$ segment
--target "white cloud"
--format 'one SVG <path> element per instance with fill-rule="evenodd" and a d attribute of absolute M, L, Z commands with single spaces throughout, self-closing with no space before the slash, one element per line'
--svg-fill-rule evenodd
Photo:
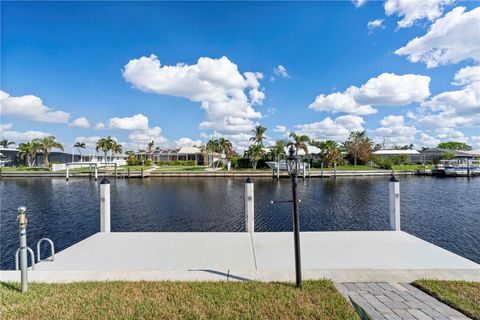
<path fill-rule="evenodd" d="M 201 146 L 202 144 L 201 140 L 193 140 L 187 137 L 184 137 L 174 141 L 174 145 L 177 146 L 181 147 L 184 146 Z"/>
<path fill-rule="evenodd" d="M 72 121 L 69 125 L 70 126 L 72 126 L 84 128 L 89 128 L 90 126 L 90 124 L 87 118 L 85 117 L 81 117 Z"/>
<path fill-rule="evenodd" d="M 471 127 L 480 126 L 480 81 L 465 86 L 463 89 L 455 91 L 449 91 L 441 93 L 433 97 L 429 100 L 421 104 L 420 111 L 421 114 L 418 119 L 419 122 L 431 128 L 440 128 Z"/>
<path fill-rule="evenodd" d="M 378 28 L 385 29 L 385 26 L 383 25 L 384 19 L 378 19 L 370 21 L 367 23 L 367 27 L 370 32 L 374 31 L 373 30 Z"/>
<path fill-rule="evenodd" d="M 96 130 L 101 130 L 105 128 L 105 127 L 104 123 L 100 122 L 96 124 L 95 129 Z"/>
<path fill-rule="evenodd" d="M 289 75 L 287 70 L 283 65 L 279 65 L 273 69 L 275 74 L 283 78 L 289 78 Z"/>
<path fill-rule="evenodd" d="M 13 125 L 9 123 L 4 123 L 6 124 L 0 124 L 0 130 L 9 130 Z"/>
<path fill-rule="evenodd" d="M 305 134 L 316 140 L 325 140 L 329 139 L 338 141 L 342 141 L 346 139 L 352 131 L 364 131 L 363 127 L 364 121 L 362 117 L 351 115 L 338 116 L 333 120 L 329 117 L 325 118 L 324 120 L 307 124 L 301 124 L 295 126 L 299 134 Z"/>
<path fill-rule="evenodd" d="M 376 129 L 375 132 L 376 134 L 385 139 L 386 142 L 392 145 L 401 144 L 408 144 L 412 143 L 415 139 L 415 134 L 417 133 L 417 129 L 415 127 L 406 125 L 404 117 L 400 115 L 398 116 L 392 115 L 383 118 L 380 123 L 381 123 L 382 127 Z"/>
<path fill-rule="evenodd" d="M 261 73 L 247 72 L 240 74 L 237 65 L 233 63 L 226 57 L 215 59 L 204 57 L 199 58 L 195 65 L 179 64 L 172 66 L 162 66 L 159 60 L 155 55 L 151 56 L 130 60 L 123 70 L 123 75 L 126 80 L 140 90 L 159 94 L 183 97 L 196 102 L 200 102 L 202 107 L 207 113 L 207 119 L 200 124 L 200 128 L 215 130 L 221 132 L 239 132 L 252 129 L 254 125 L 253 119 L 262 117 L 261 113 L 252 108 L 254 104 L 261 104 L 265 97 L 258 80 L 264 78 Z M 233 124 L 239 123 L 239 126 L 227 127 L 228 123 Z"/>
<path fill-rule="evenodd" d="M 438 128 L 440 129 L 435 130 L 436 134 L 436 138 L 440 139 L 444 141 L 453 141 L 468 142 L 468 138 L 465 137 L 464 133 L 461 132 L 451 128 Z"/>
<path fill-rule="evenodd" d="M 161 135 L 162 129 L 159 127 L 154 127 L 141 130 L 136 130 L 130 133 L 128 137 L 132 144 L 140 146 L 140 148 L 144 148 L 149 142 L 154 141 L 156 146 L 162 145 L 167 142 L 167 139 Z"/>
<path fill-rule="evenodd" d="M 435 147 L 442 141 L 430 135 L 425 133 L 420 133 L 420 141 L 422 146 L 427 147 Z"/>
<path fill-rule="evenodd" d="M 12 97 L 7 93 L 0 90 L 0 111 L 3 116 L 9 116 L 23 120 L 28 120 L 41 122 L 60 123 L 67 123 L 70 116 L 69 113 L 62 111 L 56 111 L 44 105 L 42 100 L 40 98 L 33 95 L 27 95 L 16 97 Z"/>
<path fill-rule="evenodd" d="M 21 142 L 25 142 L 30 141 L 34 139 L 41 138 L 48 136 L 51 136 L 52 134 L 40 131 L 30 130 L 23 132 L 18 131 L 10 130 L 12 126 L 10 125 L 11 126 L 6 126 L 1 128 L 0 133 L 1 138 L 13 141 L 18 145 Z"/>
<path fill-rule="evenodd" d="M 423 19 L 427 19 L 429 21 L 433 21 L 438 18 L 443 14 L 444 7 L 453 3 L 453 0 L 386 0 L 384 4 L 385 13 L 389 16 L 395 14 L 403 19 L 397 22 L 399 28 L 404 28 L 412 26 L 416 22 Z"/>
<path fill-rule="evenodd" d="M 470 138 L 470 142 L 471 142 L 474 148 L 480 148 L 480 136 L 471 136 Z"/>
<path fill-rule="evenodd" d="M 144 130 L 149 128 L 148 119 L 147 117 L 142 114 L 136 114 L 135 116 L 129 117 L 120 118 L 118 117 L 111 118 L 108 122 L 109 126 L 109 128 L 113 129 L 136 130 Z"/>
<path fill-rule="evenodd" d="M 277 125 L 273 130 L 275 132 L 283 133 L 287 131 L 287 130 L 286 126 L 281 125 Z"/>
<path fill-rule="evenodd" d="M 368 0 L 351 0 L 352 2 L 355 6 L 356 7 L 358 8 L 364 5 L 367 1 Z"/>
<path fill-rule="evenodd" d="M 441 18 L 435 21 L 431 26 L 428 32 L 423 36 L 417 37 L 410 41 L 403 47 L 395 51 L 395 54 L 407 56 L 408 60 L 412 62 L 423 62 L 430 68 L 451 63 L 457 63 L 464 60 L 471 59 L 475 61 L 480 61 L 480 42 L 478 39 L 478 27 L 480 23 L 480 8 L 473 9 L 465 13 L 465 7 L 456 7 Z"/>
<path fill-rule="evenodd" d="M 467 85 L 471 84 L 475 82 L 480 82 L 480 66 L 468 66 L 463 68 L 458 71 L 457 72 L 454 77 L 455 82 L 451 83 L 454 85 Z"/>
<path fill-rule="evenodd" d="M 430 77 L 426 76 L 410 74 L 398 75 L 391 73 L 383 73 L 377 77 L 369 79 L 366 83 L 359 87 L 351 86 L 344 92 L 338 92 L 327 95 L 323 94 L 317 96 L 315 101 L 308 107 L 316 111 L 323 111 L 335 113 L 342 112 L 358 115 L 365 115 L 378 112 L 372 106 L 378 105 L 391 106 L 398 106 L 421 101 L 430 95 L 429 87 Z"/>
<path fill-rule="evenodd" d="M 99 136 L 92 136 L 88 137 L 84 136 L 79 136 L 74 139 L 75 144 L 77 142 L 85 143 L 87 149 L 92 149 L 93 151 L 96 147 L 96 142 L 102 138 Z M 117 138 L 113 139 L 116 140 L 116 139 Z"/>

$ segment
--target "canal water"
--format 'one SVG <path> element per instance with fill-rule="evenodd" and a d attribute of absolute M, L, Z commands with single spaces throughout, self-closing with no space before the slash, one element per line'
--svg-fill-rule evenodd
<path fill-rule="evenodd" d="M 112 232 L 153 232 L 157 231 L 184 232 L 241 232 L 245 230 L 244 204 L 244 179 L 234 178 L 181 178 L 120 179 L 111 181 Z M 61 178 L 4 178 L 0 181 L 1 191 L 0 239 L 1 259 L 1 269 L 14 269 L 14 253 L 18 246 L 17 206 L 23 205 L 27 206 L 28 224 L 28 244 L 34 250 L 40 237 L 48 237 L 54 241 L 58 251 L 70 246 L 99 231 L 99 183 L 83 178 L 72 179 L 67 182 Z M 480 263 L 480 178 L 439 178 L 406 176 L 399 178 L 401 187 L 401 222 L 403 230 L 467 258 Z M 300 213 L 301 231 L 389 230 L 388 177 L 321 178 L 314 178 L 299 182 Z M 270 200 L 287 200 L 291 198 L 291 185 L 289 179 L 281 179 L 278 183 L 269 178 L 256 178 L 255 183 L 255 231 L 292 231 L 291 204 L 270 204 Z"/>

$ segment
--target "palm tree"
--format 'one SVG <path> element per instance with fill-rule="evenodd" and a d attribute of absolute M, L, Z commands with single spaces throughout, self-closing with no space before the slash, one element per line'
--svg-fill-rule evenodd
<path fill-rule="evenodd" d="M 152 141 L 148 143 L 147 148 L 148 152 L 150 152 L 154 151 L 154 147 L 155 143 L 152 139 Z"/>
<path fill-rule="evenodd" d="M 371 155 L 371 151 L 373 142 L 371 140 L 366 134 L 366 131 L 354 131 L 356 132 L 351 132 L 349 137 L 347 141 L 345 142 L 344 146 L 347 152 L 353 157 L 355 167 L 357 164 L 357 160 L 365 161 L 369 159 Z"/>
<path fill-rule="evenodd" d="M 49 162 L 48 157 L 50 152 L 53 148 L 57 148 L 63 151 L 64 150 L 63 145 L 56 141 L 54 136 L 49 136 L 39 139 L 34 139 L 39 143 L 40 147 L 40 150 L 43 154 L 43 158 L 44 166 L 47 167 L 49 166 Z"/>
<path fill-rule="evenodd" d="M 294 145 L 296 152 L 297 155 L 298 153 L 299 148 L 300 149 L 304 150 L 307 155 L 308 151 L 308 145 L 307 145 L 310 141 L 311 139 L 306 135 L 299 135 L 293 132 L 291 132 L 289 136 L 293 141 L 289 142 L 288 145 L 290 146 Z"/>
<path fill-rule="evenodd" d="M 8 148 L 9 145 L 14 145 L 15 143 L 16 142 L 5 140 L 7 139 L 2 139 L 4 140 L 0 140 L 0 146 L 4 148 Z"/>
<path fill-rule="evenodd" d="M 331 140 L 326 140 L 326 141 L 318 143 L 318 147 L 321 148 L 320 156 L 323 162 L 326 167 L 330 167 L 336 162 L 341 159 L 341 151 L 338 145 L 335 141 Z"/>
<path fill-rule="evenodd" d="M 29 166 L 27 167 L 31 167 L 35 164 L 37 152 L 40 150 L 40 145 L 38 141 L 34 140 L 33 141 L 24 143 L 20 143 L 18 147 L 19 155 L 20 159 L 21 159 Z"/>
<path fill-rule="evenodd" d="M 96 151 L 97 151 L 101 150 L 104 154 L 105 164 L 107 163 L 107 155 L 109 151 L 113 151 L 114 150 L 117 143 L 115 141 L 111 136 L 107 136 L 109 137 L 99 139 L 96 144 Z M 121 145 L 120 148 L 121 150 Z"/>
<path fill-rule="evenodd" d="M 265 139 L 266 138 L 265 135 L 264 135 L 267 129 L 267 128 L 260 125 L 257 125 L 252 131 L 253 135 L 249 140 L 255 142 L 253 143 L 259 145 L 263 146 L 263 142 Z"/>
<path fill-rule="evenodd" d="M 84 149 L 86 148 L 86 144 L 82 142 L 76 142 L 73 146 L 75 149 L 76 147 L 78 151 L 80 156 L 80 160 L 82 157 L 82 155 L 80 149 Z"/>
<path fill-rule="evenodd" d="M 249 158 L 252 162 L 253 169 L 255 170 L 257 166 L 259 160 L 260 160 L 264 157 L 265 153 L 265 152 L 262 146 L 257 144 L 252 144 L 245 152 L 245 157 Z"/>
<path fill-rule="evenodd" d="M 270 155 L 271 155 L 273 160 L 275 161 L 279 161 L 284 155 L 285 157 L 285 147 L 287 146 L 288 142 L 284 140 L 277 140 L 274 146 L 270 148 Z"/>

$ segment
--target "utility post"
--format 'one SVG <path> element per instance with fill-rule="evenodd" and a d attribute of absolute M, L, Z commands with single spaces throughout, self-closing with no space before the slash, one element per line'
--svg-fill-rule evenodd
<path fill-rule="evenodd" d="M 251 235 L 254 231 L 254 185 L 253 181 L 249 178 L 247 178 L 245 182 L 245 207 L 246 227 L 246 231 L 250 233 Z"/>
<path fill-rule="evenodd" d="M 110 204 L 110 181 L 104 177 L 100 183 L 100 231 L 108 233 L 111 231 L 111 227 Z"/>
<path fill-rule="evenodd" d="M 399 181 L 393 174 L 389 181 L 389 198 L 390 220 L 390 229 L 394 231 L 400 231 L 400 188 Z"/>
<path fill-rule="evenodd" d="M 21 207 L 17 208 L 19 213 L 17 217 L 19 224 L 19 228 L 20 250 L 20 259 L 21 281 L 21 292 L 26 293 L 28 289 L 28 279 L 27 270 L 28 266 L 27 253 L 27 242 L 26 233 L 27 219 L 25 213 L 27 207 Z M 36 263 L 33 260 L 32 263 Z"/>

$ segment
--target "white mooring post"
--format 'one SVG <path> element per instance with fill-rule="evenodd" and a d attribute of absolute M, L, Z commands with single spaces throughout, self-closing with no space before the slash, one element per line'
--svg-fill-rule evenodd
<path fill-rule="evenodd" d="M 100 232 L 110 232 L 111 228 L 110 215 L 110 182 L 104 177 L 100 183 Z"/>
<path fill-rule="evenodd" d="M 66 181 L 70 180 L 69 179 L 69 167 L 67 163 L 66 168 Z"/>
<path fill-rule="evenodd" d="M 400 231 L 400 187 L 398 179 L 393 175 L 389 181 L 389 197 L 390 219 L 390 229 L 394 231 Z"/>
<path fill-rule="evenodd" d="M 95 165 L 94 178 L 96 182 L 98 179 L 98 167 L 99 166 Z"/>
<path fill-rule="evenodd" d="M 249 178 L 247 178 L 245 182 L 245 205 L 246 227 L 246 231 L 250 233 L 254 233 L 254 185 L 253 181 Z"/>

